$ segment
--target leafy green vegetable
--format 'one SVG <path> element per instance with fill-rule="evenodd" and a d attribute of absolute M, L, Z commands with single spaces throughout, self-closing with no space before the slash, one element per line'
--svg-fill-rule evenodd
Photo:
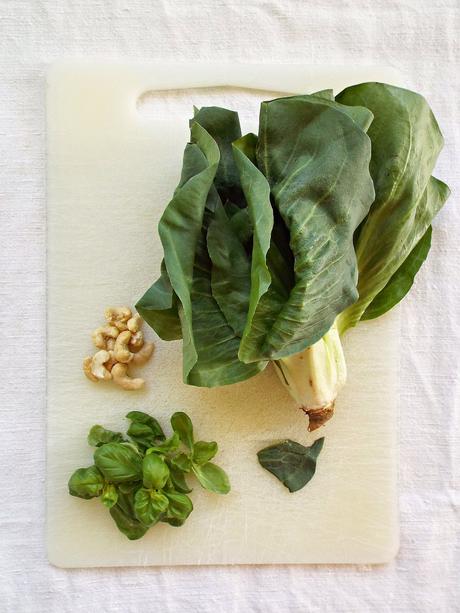
<path fill-rule="evenodd" d="M 227 494 L 230 490 L 230 484 L 226 474 L 220 467 L 210 462 L 199 465 L 193 462 L 192 470 L 200 483 L 204 488 L 212 492 L 220 494 Z"/>
<path fill-rule="evenodd" d="M 432 230 L 431 225 L 406 259 L 396 271 L 390 279 L 387 284 L 373 299 L 360 318 L 366 320 L 373 319 L 382 315 L 396 305 L 407 293 L 410 289 L 414 281 L 415 276 L 428 255 L 431 245 Z"/>
<path fill-rule="evenodd" d="M 382 83 L 365 83 L 345 89 L 336 99 L 345 104 L 367 106 L 375 116 L 368 133 L 372 143 L 372 154 L 370 169 L 375 188 L 375 200 L 369 213 L 359 231 L 355 246 L 359 271 L 358 287 L 359 299 L 339 316 L 339 328 L 342 332 L 358 323 L 369 306 L 376 297 L 388 284 L 426 233 L 433 218 L 447 199 L 450 189 L 444 184 L 430 175 L 443 144 L 443 138 L 432 112 L 424 98 L 414 92 Z M 382 314 L 400 300 L 412 284 L 398 284 L 398 292 L 404 292 L 396 301 L 379 299 L 378 315 Z M 421 263 L 414 265 L 408 275 L 413 277 Z M 424 243 L 421 248 L 423 257 Z"/>
<path fill-rule="evenodd" d="M 79 497 L 85 499 L 90 499 L 98 496 L 102 493 L 104 485 L 104 477 L 96 466 L 89 466 L 91 467 L 77 469 L 72 475 L 68 483 L 69 493 L 73 496 Z"/>
<path fill-rule="evenodd" d="M 95 465 L 75 470 L 68 482 L 69 494 L 85 499 L 100 497 L 102 504 L 108 509 L 119 530 L 131 540 L 141 538 L 149 528 L 161 521 L 175 527 L 183 525 L 193 509 L 192 501 L 186 494 L 192 491 L 184 477 L 188 473 L 194 472 L 203 486 L 217 493 L 227 493 L 231 487 L 224 471 L 208 461 L 217 454 L 217 443 L 201 441 L 194 443 L 192 422 L 184 412 L 177 412 L 171 417 L 174 432 L 167 440 L 157 420 L 143 412 L 133 411 L 126 416 L 131 422 L 129 430 L 133 442 L 125 442 L 121 433 L 112 432 L 98 425 L 91 429 L 88 442 L 96 447 L 94 454 Z"/>
<path fill-rule="evenodd" d="M 104 487 L 101 497 L 101 500 L 104 505 L 105 506 L 110 509 L 117 503 L 118 499 L 118 493 L 116 488 L 113 484 L 107 483 Z"/>
<path fill-rule="evenodd" d="M 168 507 L 169 503 L 168 498 L 160 492 L 152 491 L 141 487 L 136 493 L 134 499 L 134 509 L 137 519 L 146 526 L 150 527 L 159 521 L 162 515 Z"/>
<path fill-rule="evenodd" d="M 172 416 L 170 421 L 174 431 L 178 433 L 179 436 L 182 443 L 190 449 L 192 449 L 194 444 L 193 427 L 192 423 L 188 415 L 183 412 L 175 412 Z"/>
<path fill-rule="evenodd" d="M 88 435 L 88 444 L 91 446 L 98 447 L 106 443 L 111 442 L 123 442 L 123 437 L 121 433 L 108 430 L 99 425 L 94 425 L 91 429 Z"/>
<path fill-rule="evenodd" d="M 161 489 L 164 487 L 169 477 L 169 470 L 165 460 L 160 456 L 152 453 L 144 457 L 142 467 L 143 481 L 145 488 Z"/>
<path fill-rule="evenodd" d="M 306 447 L 292 440 L 287 440 L 281 443 L 270 446 L 258 452 L 258 459 L 263 468 L 267 470 L 277 477 L 291 492 L 297 491 L 304 487 L 313 477 L 315 473 L 317 459 L 323 447 L 324 441 L 324 437 L 316 440 L 311 447 Z"/>
<path fill-rule="evenodd" d="M 116 484 L 140 479 L 142 475 L 142 457 L 130 444 L 122 443 L 107 443 L 97 448 L 94 454 L 94 461 L 96 466 L 108 481 Z"/>
<path fill-rule="evenodd" d="M 193 462 L 198 465 L 204 464 L 212 459 L 216 454 L 218 450 L 218 446 L 216 442 L 209 442 L 199 441 L 194 444 L 193 451 Z"/>
<path fill-rule="evenodd" d="M 180 182 L 160 222 L 159 230 L 165 253 L 159 279 L 139 302 L 139 309 L 162 338 L 167 338 L 166 326 L 170 323 L 174 338 L 183 337 L 183 379 L 188 384 L 209 387 L 244 381 L 262 371 L 271 360 L 281 380 L 310 419 L 309 430 L 316 429 L 332 416 L 337 395 L 347 376 L 340 335 L 359 321 L 378 317 L 396 305 L 405 296 L 430 249 L 432 220 L 450 193 L 446 185 L 430 175 L 444 140 L 431 110 L 421 95 L 383 83 L 364 83 L 347 88 L 335 98 L 331 90 L 276 99 L 261 104 L 258 133 L 242 136 L 236 112 L 216 107 L 197 108 L 191 121 L 191 142 L 186 145 Z"/>

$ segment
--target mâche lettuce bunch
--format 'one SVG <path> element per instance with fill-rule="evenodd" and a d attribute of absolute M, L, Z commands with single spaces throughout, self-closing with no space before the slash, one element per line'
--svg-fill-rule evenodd
<path fill-rule="evenodd" d="M 241 135 L 238 113 L 214 106 L 198 109 L 190 123 L 190 141 L 185 147 L 181 179 L 158 225 L 164 253 L 160 277 L 138 302 L 137 309 L 148 324 L 165 340 L 183 339 L 183 378 L 187 384 L 210 387 L 230 384 L 251 378 L 273 361 L 282 382 L 310 418 L 310 431 L 321 425 L 332 415 L 337 394 L 347 377 L 340 335 L 363 320 L 379 317 L 405 296 L 430 248 L 432 220 L 450 194 L 446 185 L 430 175 L 444 140 L 425 98 L 413 92 L 382 83 L 365 83 L 348 88 L 334 98 L 332 90 L 262 102 L 258 134 Z"/>

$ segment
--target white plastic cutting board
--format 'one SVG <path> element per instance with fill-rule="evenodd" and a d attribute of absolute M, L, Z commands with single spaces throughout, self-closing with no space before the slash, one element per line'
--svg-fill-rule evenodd
<path fill-rule="evenodd" d="M 181 383 L 181 345 L 157 340 L 155 357 L 142 373 L 149 382 L 146 391 L 130 393 L 110 385 L 89 383 L 81 373 L 82 358 L 91 352 L 90 332 L 99 325 L 107 305 L 133 305 L 157 276 L 162 252 L 155 227 L 178 179 L 183 148 L 188 136 L 187 114 L 160 119 L 141 117 L 135 103 L 144 91 L 197 87 L 230 86 L 290 93 L 308 92 L 332 86 L 338 92 L 343 86 L 366 80 L 398 80 L 393 71 L 375 67 L 355 69 L 300 66 L 190 65 L 185 66 L 78 63 L 62 63 L 50 70 L 48 86 L 48 230 L 49 309 L 48 330 L 48 508 L 47 531 L 49 560 L 61 567 L 134 565 L 312 563 L 380 563 L 389 561 L 398 549 L 396 478 L 397 379 L 399 322 L 395 314 L 352 330 L 345 341 L 350 381 L 341 394 L 334 419 L 322 430 L 308 435 L 306 419 L 283 390 L 272 368 L 242 384 L 211 390 L 189 387 Z M 86 442 L 86 433 L 95 422 L 116 430 L 126 428 L 124 416 L 131 408 L 150 412 L 166 425 L 170 413 L 183 409 L 190 414 L 200 438 L 219 441 L 220 451 L 216 461 L 229 472 L 233 490 L 225 498 L 205 492 L 197 484 L 192 494 L 195 510 L 184 527 L 156 526 L 142 539 L 131 543 L 119 532 L 98 500 L 84 501 L 67 495 L 67 480 L 75 468 L 92 464 L 92 453 Z M 315 478 L 301 491 L 291 495 L 276 479 L 258 465 L 255 452 L 277 439 L 290 438 L 308 445 L 320 435 L 326 437 Z M 263 93 L 240 91 L 242 103 Z M 257 118 L 253 117 L 244 128 L 253 129 Z"/>

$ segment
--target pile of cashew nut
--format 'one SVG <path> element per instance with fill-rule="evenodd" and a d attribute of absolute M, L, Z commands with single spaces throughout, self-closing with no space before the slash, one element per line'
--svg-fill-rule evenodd
<path fill-rule="evenodd" d="M 143 334 L 141 330 L 142 320 L 138 314 L 133 315 L 129 307 L 112 307 L 105 311 L 106 324 L 96 329 L 92 335 L 93 342 L 98 351 L 92 356 L 86 357 L 83 362 L 83 371 L 87 378 L 94 382 L 110 380 L 126 390 L 137 390 L 143 387 L 145 382 L 142 378 L 131 378 L 128 372 L 129 365 L 140 366 L 146 363 L 153 354 L 154 347 L 153 343 L 144 342 Z"/>

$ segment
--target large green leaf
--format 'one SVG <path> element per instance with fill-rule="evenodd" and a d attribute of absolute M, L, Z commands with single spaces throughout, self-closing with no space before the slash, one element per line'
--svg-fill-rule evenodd
<path fill-rule="evenodd" d="M 192 121 L 198 122 L 208 133 L 214 140 L 219 148 L 220 158 L 218 167 L 215 178 L 214 185 L 224 205 L 229 201 L 240 206 L 244 206 L 244 199 L 239 180 L 238 171 L 233 156 L 232 147 L 232 143 L 236 140 L 241 137 L 241 131 L 238 113 L 221 107 L 203 107 L 196 112 Z"/>
<path fill-rule="evenodd" d="M 142 457 L 132 444 L 112 442 L 97 448 L 94 454 L 94 462 L 107 481 L 115 484 L 138 480 L 142 477 Z"/>
<path fill-rule="evenodd" d="M 348 307 L 339 318 L 339 328 L 342 332 L 358 322 L 374 299 L 386 286 L 428 230 L 432 220 L 449 195 L 449 189 L 445 184 L 430 175 L 443 144 L 443 139 L 437 123 L 429 106 L 423 97 L 413 92 L 393 86 L 379 83 L 365 83 L 345 89 L 337 98 L 342 104 L 366 106 L 374 115 L 374 119 L 368 131 L 372 144 L 372 156 L 370 168 L 375 188 L 375 200 L 366 219 L 360 229 L 355 242 L 359 273 L 358 290 L 360 299 L 353 305 Z"/>
<path fill-rule="evenodd" d="M 178 312 L 177 297 L 172 288 L 166 268 L 163 261 L 161 265 L 161 275 L 136 304 L 136 308 L 138 312 L 148 325 L 152 327 L 155 331 L 162 339 L 167 341 L 176 340 L 182 338 L 182 332 Z"/>
<path fill-rule="evenodd" d="M 290 245 L 294 258 L 295 284 L 288 297 L 275 312 L 274 303 L 267 307 L 263 295 L 253 318 L 251 330 L 246 341 L 251 347 L 251 355 L 246 355 L 245 359 L 276 359 L 300 351 L 320 339 L 332 325 L 337 315 L 357 298 L 356 286 L 357 274 L 353 242 L 353 233 L 368 211 L 374 196 L 372 182 L 368 169 L 370 157 L 370 141 L 364 130 L 343 110 L 337 110 L 329 101 L 311 96 L 275 100 L 262 104 L 257 149 L 258 165 L 270 184 L 273 204 L 279 212 L 290 234 Z"/>
<path fill-rule="evenodd" d="M 100 496 L 103 490 L 105 481 L 103 476 L 97 467 L 93 465 L 89 467 L 77 469 L 70 478 L 68 483 L 68 487 L 70 495 L 85 499 L 89 499 Z"/>
<path fill-rule="evenodd" d="M 173 289 L 163 260 L 161 264 L 161 273 L 158 279 L 136 304 L 136 309 L 143 318 L 156 332 L 164 340 L 170 341 L 182 338 L 182 332 L 178 309 L 178 299 Z M 174 192 L 175 196 L 188 181 L 206 169 L 208 165 L 207 157 L 196 143 L 188 143 L 185 148 L 183 156 L 182 170 L 179 184 Z M 211 189 L 206 198 L 206 205 L 212 208 Z M 218 198 L 217 193 L 212 192 L 212 196 Z"/>
<path fill-rule="evenodd" d="M 212 265 L 211 272 L 211 288 L 212 294 L 227 322 L 231 327 L 236 336 L 241 337 L 246 323 L 251 285 L 250 270 L 251 264 L 243 244 L 233 228 L 223 206 L 219 204 L 207 231 L 207 248 Z"/>
<path fill-rule="evenodd" d="M 387 284 L 375 297 L 362 315 L 361 320 L 367 320 L 377 318 L 395 306 L 408 292 L 412 286 L 415 276 L 428 255 L 431 245 L 432 229 L 430 225 L 426 232 L 397 271 L 393 275 Z"/>

